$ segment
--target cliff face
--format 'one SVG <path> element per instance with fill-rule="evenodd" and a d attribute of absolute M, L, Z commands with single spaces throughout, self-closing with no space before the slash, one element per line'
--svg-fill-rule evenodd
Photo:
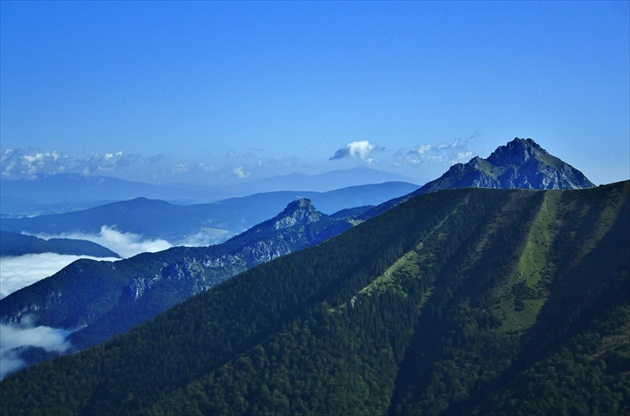
<path fill-rule="evenodd" d="M 280 218 L 275 223 L 274 228 L 277 230 L 291 227 L 299 223 L 306 225 L 321 220 L 323 216 L 313 205 L 310 200 L 302 198 L 289 204 L 285 210 L 280 214 Z"/>

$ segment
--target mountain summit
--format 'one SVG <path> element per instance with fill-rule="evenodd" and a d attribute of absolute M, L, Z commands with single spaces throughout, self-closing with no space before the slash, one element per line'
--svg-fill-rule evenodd
<path fill-rule="evenodd" d="M 308 224 L 318 221 L 322 218 L 322 214 L 315 208 L 310 199 L 302 198 L 292 202 L 291 202 L 283 212 L 276 218 L 275 227 L 276 230 L 293 226 L 300 222 Z"/>
<path fill-rule="evenodd" d="M 516 138 L 510 142 L 498 148 L 486 159 L 475 157 L 465 164 L 455 164 L 444 174 L 439 178 L 424 185 L 414 194 L 422 194 L 448 188 L 480 187 L 489 188 L 544 189 L 577 189 L 593 187 L 594 185 L 584 174 L 555 156 L 551 155 L 532 139 Z"/>

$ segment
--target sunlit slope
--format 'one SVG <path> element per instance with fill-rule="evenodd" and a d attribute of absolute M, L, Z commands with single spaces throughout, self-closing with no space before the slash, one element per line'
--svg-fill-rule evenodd
<path fill-rule="evenodd" d="M 40 365 L 7 378 L 0 386 L 0 408 L 3 414 L 37 413 L 102 414 L 478 414 L 627 413 L 630 409 L 630 341 L 629 337 L 630 307 L 630 181 L 603 187 L 576 191 L 541 191 L 466 189 L 441 191 L 417 197 L 320 245 L 264 264 L 176 307 L 151 322 L 100 347 Z"/>

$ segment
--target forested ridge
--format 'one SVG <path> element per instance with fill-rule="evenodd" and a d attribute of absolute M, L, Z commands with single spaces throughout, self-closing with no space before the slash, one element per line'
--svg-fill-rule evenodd
<path fill-rule="evenodd" d="M 367 207 L 341 211 L 332 216 L 319 213 L 309 200 L 301 199 L 291 202 L 282 213 L 219 245 L 203 247 L 176 247 L 156 253 L 144 253 L 114 263 L 82 260 L 73 263 L 52 276 L 19 290 L 0 300 L 0 322 L 18 324 L 24 319 L 37 325 L 64 328 L 73 332 L 70 336 L 74 351 L 97 345 L 149 320 L 193 295 L 214 286 L 251 267 L 279 256 L 316 244 L 342 232 L 352 226 L 352 216 L 361 214 Z"/>
<path fill-rule="evenodd" d="M 34 414 L 389 414 L 412 415 L 469 414 L 629 414 L 630 408 L 630 181 L 601 187 L 576 191 L 538 191 L 471 189 L 447 190 L 416 197 L 319 245 L 258 266 L 175 307 L 150 322 L 93 349 L 47 362 L 10 376 L 0 383 L 0 414 Z"/>

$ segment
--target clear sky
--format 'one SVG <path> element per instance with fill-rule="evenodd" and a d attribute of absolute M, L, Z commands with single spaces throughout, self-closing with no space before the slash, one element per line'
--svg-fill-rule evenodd
<path fill-rule="evenodd" d="M 213 183 L 243 180 L 293 172 L 314 173 L 359 166 L 399 173 L 422 183 L 437 177 L 455 162 L 465 162 L 475 155 L 486 157 L 497 147 L 517 137 L 531 137 L 545 149 L 579 169 L 598 185 L 630 178 L 630 3 L 626 1 L 596 2 L 286 2 L 1 2 L 1 124 L 2 174 L 5 179 L 42 172 L 80 171 L 155 182 L 190 181 Z"/>

